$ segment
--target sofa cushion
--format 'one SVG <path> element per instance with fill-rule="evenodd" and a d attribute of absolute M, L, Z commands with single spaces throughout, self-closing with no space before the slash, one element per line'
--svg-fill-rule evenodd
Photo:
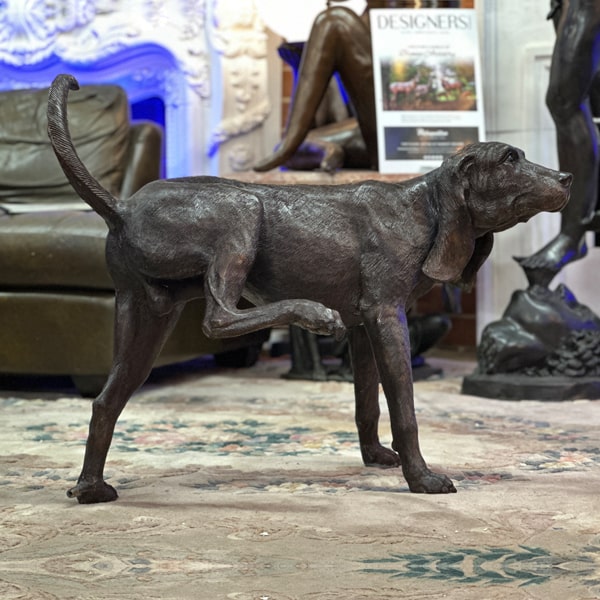
<path fill-rule="evenodd" d="M 0 202 L 66 202 L 79 199 L 64 175 L 55 156 L 48 138 L 46 117 L 48 90 L 19 90 L 0 93 L 0 113 L 2 117 L 0 124 Z M 129 104 L 124 90 L 117 85 L 83 86 L 80 90 L 69 95 L 68 106 L 69 125 L 74 144 L 81 159 L 93 175 L 114 195 L 118 195 L 123 179 L 123 159 L 127 151 L 129 124 Z"/>
<path fill-rule="evenodd" d="M 49 287 L 56 288 L 98 289 L 109 290 L 114 289 L 105 261 L 105 242 L 108 229 L 102 218 L 92 212 L 64 211 L 0 216 L 0 287 L 4 289 L 18 287 L 40 289 Z"/>

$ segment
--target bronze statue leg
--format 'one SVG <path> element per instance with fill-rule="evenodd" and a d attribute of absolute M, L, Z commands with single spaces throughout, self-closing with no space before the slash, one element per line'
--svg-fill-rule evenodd
<path fill-rule="evenodd" d="M 206 335 L 213 338 L 234 337 L 266 328 L 296 325 L 318 334 L 331 335 L 342 338 L 346 330 L 338 312 L 326 307 L 321 303 L 302 299 L 282 300 L 251 308 L 241 309 L 237 307 L 245 286 L 247 277 L 255 258 L 258 241 L 261 214 L 259 210 L 253 214 L 248 210 L 244 225 L 231 230 L 226 238 L 220 241 L 221 246 L 215 250 L 216 254 L 205 276 L 205 316 L 203 322 L 203 330 Z"/>
<path fill-rule="evenodd" d="M 235 258 L 220 266 L 224 268 L 213 279 L 213 284 L 209 284 L 206 295 L 206 310 L 202 328 L 207 337 L 215 338 L 234 337 L 267 328 L 296 325 L 320 335 L 332 335 L 339 339 L 345 334 L 346 330 L 338 313 L 317 302 L 306 300 L 283 300 L 256 307 L 242 309 L 236 308 L 244 285 L 239 285 L 240 279 L 232 281 L 233 273 L 236 269 Z"/>
<path fill-rule="evenodd" d="M 358 15 L 345 7 L 332 7 L 317 15 L 304 49 L 285 134 L 275 152 L 253 168 L 258 171 L 266 171 L 284 164 L 293 155 L 305 138 L 312 126 L 314 117 L 335 72 L 339 73 L 345 88 L 354 105 L 359 125 L 375 168 L 377 164 L 377 150 L 372 56 L 369 31 Z"/>
<path fill-rule="evenodd" d="M 398 452 L 404 476 L 412 492 L 429 493 L 448 493 L 457 491 L 450 479 L 444 475 L 432 472 L 428 467 L 420 451 L 417 422 L 415 414 L 408 328 L 405 314 L 399 315 L 395 306 L 375 306 L 364 313 L 365 324 L 370 340 L 389 409 L 393 440 L 393 448 Z"/>
<path fill-rule="evenodd" d="M 348 333 L 354 379 L 355 401 L 356 406 L 355 418 L 363 461 L 366 466 L 396 467 L 401 465 L 397 453 L 381 445 L 378 435 L 378 426 L 380 414 L 379 401 L 379 376 L 370 341 L 363 326 L 351 328 Z"/>
<path fill-rule="evenodd" d="M 557 38 L 554 49 L 546 101 L 556 126 L 560 170 L 572 173 L 574 177 L 569 204 L 563 209 L 560 233 L 543 248 L 530 257 L 520 261 L 531 284 L 548 285 L 554 276 L 568 263 L 583 257 L 587 251 L 584 239 L 586 227 L 582 222 L 592 214 L 597 201 L 600 157 L 597 125 L 593 124 L 590 97 L 592 90 L 592 84 L 600 66 L 599 59 L 600 48 L 597 38 L 600 33 L 600 3 L 596 0 L 570 0 L 567 11 L 563 12 L 557 31 Z"/>
<path fill-rule="evenodd" d="M 130 290 L 117 294 L 115 324 L 115 352 L 113 363 L 107 382 L 100 394 L 94 401 L 92 407 L 92 415 L 82 471 L 76 486 L 67 492 L 67 496 L 77 498 L 78 502 L 83 504 L 105 502 L 116 500 L 118 495 L 115 489 L 104 481 L 104 468 L 117 419 L 131 396 L 144 382 L 148 376 L 156 358 L 181 313 L 184 304 L 176 306 L 166 314 L 157 316 L 144 301 L 145 291 L 140 287 L 134 292 Z"/>

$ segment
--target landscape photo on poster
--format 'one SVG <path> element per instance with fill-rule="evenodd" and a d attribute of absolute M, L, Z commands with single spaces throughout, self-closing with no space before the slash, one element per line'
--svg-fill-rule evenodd
<path fill-rule="evenodd" d="M 443 53 L 436 54 L 402 55 L 381 58 L 380 62 L 383 110 L 413 110 L 430 111 L 439 110 L 466 111 L 477 110 L 477 94 L 475 85 L 474 62 L 473 57 L 458 57 L 448 49 Z"/>

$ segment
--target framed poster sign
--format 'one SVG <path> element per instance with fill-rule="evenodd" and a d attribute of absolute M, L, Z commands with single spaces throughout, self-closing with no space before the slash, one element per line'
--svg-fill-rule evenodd
<path fill-rule="evenodd" d="M 378 142 L 379 170 L 384 173 L 423 173 L 439 166 L 443 159 L 467 144 L 484 140 L 485 135 L 477 20 L 476 12 L 472 9 L 371 9 L 370 14 Z"/>

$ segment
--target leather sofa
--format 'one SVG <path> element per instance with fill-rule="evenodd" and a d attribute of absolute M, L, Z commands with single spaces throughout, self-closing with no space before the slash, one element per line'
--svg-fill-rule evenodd
<path fill-rule="evenodd" d="M 0 374 L 70 375 L 82 393 L 92 394 L 98 391 L 110 368 L 113 348 L 114 288 L 105 264 L 104 247 L 107 230 L 103 220 L 82 203 L 68 183 L 52 151 L 46 132 L 47 90 L 20 90 L 0 93 L 0 275 Z M 82 86 L 80 91 L 70 95 L 68 112 L 71 132 L 79 155 L 98 180 L 123 201 L 146 183 L 159 177 L 161 149 L 161 129 L 150 122 L 130 123 L 128 100 L 123 90 L 115 85 Z M 160 365 L 182 361 L 206 354 L 217 354 L 225 365 L 230 357 L 241 366 L 252 362 L 268 332 L 227 340 L 208 340 L 201 331 L 203 301 L 190 302 L 155 364 Z"/>

